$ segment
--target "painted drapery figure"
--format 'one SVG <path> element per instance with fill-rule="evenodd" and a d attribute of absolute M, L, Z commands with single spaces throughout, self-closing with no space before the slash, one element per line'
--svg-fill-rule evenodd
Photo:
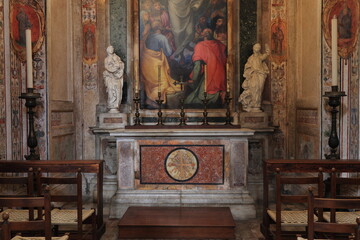
<path fill-rule="evenodd" d="M 188 108 L 203 108 L 202 99 L 204 91 L 197 87 L 203 86 L 203 64 L 212 65 L 200 58 L 196 60 L 193 56 L 197 55 L 203 57 L 207 54 L 217 61 L 221 61 L 221 76 L 216 80 L 222 84 L 213 93 L 207 92 L 209 98 L 214 97 L 214 101 L 210 100 L 210 103 L 216 102 L 218 104 L 209 104 L 209 108 L 220 108 L 224 107 L 222 99 L 226 91 L 226 72 L 225 68 L 227 59 L 226 53 L 227 37 L 227 0 L 166 0 L 139 0 L 139 57 L 140 89 L 142 96 L 142 106 L 152 109 L 158 107 L 157 102 L 160 94 L 164 104 L 163 108 L 176 108 L 183 98 Z M 211 40 L 203 38 L 202 31 L 206 28 L 210 30 Z M 203 50 L 195 52 L 195 45 L 204 46 Z M 209 40 L 214 42 L 213 46 L 204 47 Z M 209 79 L 213 78 L 213 74 L 209 72 Z M 213 71 L 211 66 L 208 71 Z M 197 94 L 198 90 L 202 93 Z"/>
<path fill-rule="evenodd" d="M 194 69 L 192 73 L 192 78 L 194 90 L 190 94 L 185 100 L 185 104 L 203 105 L 205 87 L 204 85 L 206 84 L 207 99 L 209 100 L 209 105 L 220 106 L 223 102 L 226 90 L 226 79 L 225 75 L 226 61 L 226 46 L 219 41 L 213 38 L 213 34 L 211 29 L 204 29 L 202 33 L 204 40 L 198 43 L 197 44 L 194 49 L 194 53 L 192 59 L 194 63 Z M 207 64 L 207 78 L 205 83 L 204 65 Z"/>
<path fill-rule="evenodd" d="M 142 71 L 142 79 L 147 97 L 146 104 L 151 107 L 157 107 L 156 101 L 158 98 L 159 93 L 166 104 L 166 93 L 174 93 L 181 90 L 179 86 L 174 85 L 175 80 L 171 78 L 170 73 L 167 57 L 169 57 L 173 52 L 168 40 L 161 32 L 161 24 L 159 21 L 151 22 L 152 33 L 148 36 L 146 40 L 145 47 L 142 51 L 141 59 L 140 64 Z"/>

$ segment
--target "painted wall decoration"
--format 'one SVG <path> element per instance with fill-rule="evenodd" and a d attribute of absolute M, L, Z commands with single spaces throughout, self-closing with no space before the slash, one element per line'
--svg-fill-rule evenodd
<path fill-rule="evenodd" d="M 224 183 L 224 168 L 225 160 L 224 145 L 140 145 L 140 184 L 181 184 L 220 185 Z"/>
<path fill-rule="evenodd" d="M 286 1 L 280 0 L 270 0 L 270 7 L 271 29 L 269 39 L 271 46 L 271 70 L 270 74 L 271 82 L 271 101 L 273 105 L 273 122 L 274 126 L 280 126 L 274 133 L 273 138 L 273 158 L 285 158 L 288 149 L 286 140 L 288 135 L 287 118 L 287 108 L 286 104 L 287 96 L 287 74 L 288 68 L 286 50 L 288 32 L 287 31 L 287 17 L 286 12 L 287 6 Z"/>
<path fill-rule="evenodd" d="M 21 101 L 19 101 L 19 97 L 22 92 L 22 77 L 26 74 L 22 75 L 21 67 L 21 63 L 14 51 L 11 54 L 11 70 L 10 87 L 11 101 L 10 99 L 11 109 L 11 138 L 12 154 L 11 159 L 16 160 L 23 159 L 23 145 L 25 149 L 27 144 L 23 144 L 24 136 L 26 136 L 27 127 L 21 127 L 27 125 L 23 125 L 24 121 L 23 120 L 23 110 L 26 106 L 23 106 Z M 26 114 L 25 109 L 24 114 Z"/>
<path fill-rule="evenodd" d="M 228 15 L 229 1 L 224 0 L 210 1 L 202 1 L 197 4 L 185 4 L 189 1 L 139 0 L 138 5 L 138 19 L 139 31 L 138 35 L 139 53 L 134 53 L 139 55 L 139 73 L 140 81 L 135 83 L 135 90 L 141 89 L 144 97 L 142 105 L 149 109 L 158 108 L 157 100 L 161 97 L 164 101 L 164 108 L 179 108 L 180 99 L 184 99 L 184 103 L 187 108 L 203 108 L 204 92 L 207 92 L 208 108 L 223 108 L 225 94 L 229 87 L 227 76 L 227 56 L 226 47 L 228 43 L 230 28 L 228 21 Z"/>
<path fill-rule="evenodd" d="M 97 51 L 96 28 L 96 19 L 97 21 L 96 14 L 97 14 L 96 7 L 96 0 L 82 0 L 82 9 L 83 47 L 83 76 L 84 88 L 87 90 L 92 90 L 97 89 L 98 85 L 97 84 L 97 71 L 98 67 L 97 62 Z"/>
<path fill-rule="evenodd" d="M 273 20 L 271 26 L 271 59 L 276 62 L 279 63 L 283 62 L 286 58 L 287 54 L 287 31 L 285 22 L 280 18 Z"/>
<path fill-rule="evenodd" d="M 325 36 L 326 43 L 331 47 L 331 20 L 335 15 L 338 20 L 338 50 L 341 57 L 346 59 L 350 57 L 354 51 L 356 47 L 358 42 L 359 24 L 360 19 L 359 17 L 360 13 L 359 0 L 328 0 L 325 5 L 323 15 L 323 24 Z"/>
<path fill-rule="evenodd" d="M 280 7 L 284 6 L 284 0 L 273 0 L 272 5 L 274 7 Z"/>
<path fill-rule="evenodd" d="M 84 62 L 88 64 L 92 64 L 95 60 L 96 61 L 97 56 L 96 49 L 96 28 L 95 24 L 91 23 L 88 23 L 83 25 L 83 40 L 84 40 L 83 44 Z"/>
<path fill-rule="evenodd" d="M 43 10 L 39 3 L 36 1 L 26 1 L 29 3 L 25 3 L 21 0 L 12 0 L 10 6 L 10 20 L 11 30 L 10 32 L 12 45 L 18 57 L 21 61 L 25 61 L 26 57 L 25 46 L 26 41 L 25 36 L 25 29 L 30 28 L 32 32 L 32 40 L 33 52 L 37 52 L 41 47 L 44 41 L 45 25 L 45 18 Z"/>
<path fill-rule="evenodd" d="M 6 141 L 7 137 L 6 128 L 6 91 L 5 86 L 6 88 L 5 75 L 5 57 L 4 52 L 5 48 L 4 43 L 5 39 L 4 38 L 4 4 L 3 0 L 0 0 L 0 136 L 2 136 L 0 140 L 0 160 L 2 160 L 6 159 L 7 145 Z"/>

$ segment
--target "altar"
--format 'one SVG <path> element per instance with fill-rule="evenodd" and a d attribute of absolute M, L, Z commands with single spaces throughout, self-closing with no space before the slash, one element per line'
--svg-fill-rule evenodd
<path fill-rule="evenodd" d="M 173 128 L 115 129 L 96 128 L 92 130 L 97 136 L 99 146 L 104 143 L 113 149 L 113 157 L 116 161 L 115 167 L 117 185 L 113 196 L 109 196 L 110 210 L 110 218 L 120 218 L 129 206 L 190 206 L 207 207 L 212 206 L 229 207 L 235 219 L 240 220 L 254 218 L 256 213 L 254 202 L 247 188 L 248 150 L 248 139 L 254 135 L 254 130 L 242 128 L 218 128 Z M 106 147 L 100 147 L 104 152 L 98 154 L 105 154 L 105 160 L 108 166 L 112 164 L 106 158 Z M 109 174 L 105 174 L 104 188 L 106 192 L 106 184 Z"/>

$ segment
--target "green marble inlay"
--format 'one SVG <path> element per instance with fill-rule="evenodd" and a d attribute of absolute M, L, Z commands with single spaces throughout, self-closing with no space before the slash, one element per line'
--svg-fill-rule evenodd
<path fill-rule="evenodd" d="M 244 71 L 244 67 L 249 56 L 253 53 L 252 49 L 253 45 L 257 42 L 257 0 L 240 0 L 240 57 L 241 55 L 240 64 L 240 87 L 244 79 L 243 75 Z"/>
<path fill-rule="evenodd" d="M 110 16 L 110 42 L 113 46 L 116 54 L 120 56 L 125 63 L 127 60 L 127 5 L 126 0 L 109 0 Z"/>

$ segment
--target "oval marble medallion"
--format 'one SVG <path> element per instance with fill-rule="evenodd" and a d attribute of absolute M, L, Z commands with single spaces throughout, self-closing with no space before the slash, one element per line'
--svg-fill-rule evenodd
<path fill-rule="evenodd" d="M 191 151 L 187 149 L 183 148 L 177 148 L 170 152 L 165 160 L 165 166 L 166 172 L 170 177 L 176 181 L 184 182 L 189 180 L 195 176 L 198 170 L 198 160 L 195 154 Z"/>

